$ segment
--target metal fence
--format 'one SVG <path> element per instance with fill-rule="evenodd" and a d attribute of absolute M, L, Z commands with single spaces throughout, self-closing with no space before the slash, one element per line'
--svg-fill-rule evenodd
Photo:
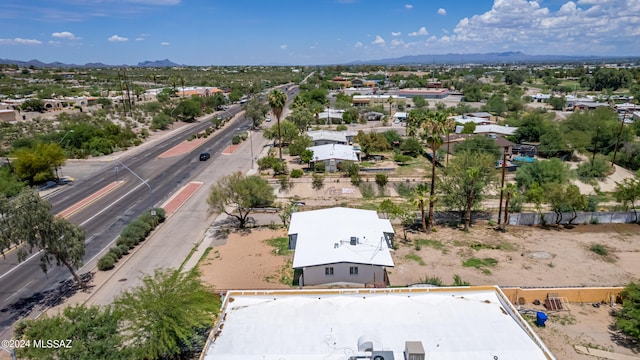
<path fill-rule="evenodd" d="M 637 218 L 635 212 L 576 212 L 577 217 L 572 220 L 575 214 L 568 212 L 570 213 L 562 213 L 560 224 L 569 224 L 570 220 L 572 224 L 587 224 L 610 223 L 633 223 L 637 222 Z M 545 223 L 548 224 L 555 224 L 558 217 L 558 215 L 552 212 L 541 213 L 515 213 L 509 215 L 509 225 L 536 225 Z M 544 216 L 544 223 L 542 220 L 542 216 Z"/>

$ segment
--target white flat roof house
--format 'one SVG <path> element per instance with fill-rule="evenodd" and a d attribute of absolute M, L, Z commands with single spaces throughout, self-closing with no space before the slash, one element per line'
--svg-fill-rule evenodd
<path fill-rule="evenodd" d="M 308 360 L 312 359 L 335 360 L 439 360 L 484 359 L 555 360 L 553 355 L 509 301 L 499 288 L 490 286 L 472 287 L 426 288 L 277 290 L 270 291 L 240 290 L 227 292 L 222 305 L 219 321 L 211 332 L 201 358 L 205 360 L 273 360 L 287 359 Z"/>
<path fill-rule="evenodd" d="M 502 135 L 514 135 L 518 128 L 516 127 L 505 126 L 499 125 L 491 124 L 489 125 L 478 125 L 474 131 L 475 134 L 488 134 L 490 133 Z"/>
<path fill-rule="evenodd" d="M 459 115 L 451 117 L 455 123 L 459 123 L 464 125 L 464 124 L 472 122 L 476 124 L 477 125 L 484 125 L 491 124 L 490 120 L 486 118 L 473 117 L 464 115 Z"/>
<path fill-rule="evenodd" d="M 307 134 L 311 139 L 314 146 L 329 144 L 342 144 L 346 145 L 352 142 L 354 137 L 357 133 L 353 131 L 342 131 L 320 130 L 315 130 L 311 131 L 308 131 Z"/>
<path fill-rule="evenodd" d="M 310 163 L 311 167 L 315 166 L 315 163 L 320 162 L 324 162 L 326 171 L 331 172 L 336 172 L 340 164 L 345 161 L 353 161 L 355 162 L 360 161 L 360 151 L 354 149 L 353 145 L 333 144 L 324 144 L 326 145 L 313 146 L 306 149 L 313 151 L 313 157 Z"/>
<path fill-rule="evenodd" d="M 338 207 L 325 209 L 293 213 L 289 228 L 289 249 L 295 250 L 292 268 L 302 270 L 300 285 L 334 284 L 338 283 L 384 285 L 387 281 L 385 268 L 394 266 L 390 251 L 392 244 L 394 231 L 389 220 L 379 218 L 376 211 Z"/>

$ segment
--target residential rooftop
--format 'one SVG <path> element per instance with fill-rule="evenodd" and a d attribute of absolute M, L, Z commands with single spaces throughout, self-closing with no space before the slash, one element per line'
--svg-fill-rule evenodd
<path fill-rule="evenodd" d="M 381 354 L 385 360 L 404 360 L 406 347 L 423 348 L 425 356 L 421 359 L 437 360 L 482 359 L 509 359 L 530 360 L 555 359 L 540 339 L 497 287 L 486 286 L 480 287 L 365 289 L 242 291 L 229 291 L 224 299 L 220 317 L 221 321 L 213 331 L 208 341 L 202 358 L 206 360 L 251 360 L 312 359 L 335 360 L 374 359 L 374 354 Z"/>

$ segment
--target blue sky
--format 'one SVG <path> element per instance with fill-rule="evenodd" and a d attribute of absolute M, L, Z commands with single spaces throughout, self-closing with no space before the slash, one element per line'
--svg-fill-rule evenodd
<path fill-rule="evenodd" d="M 407 55 L 517 51 L 537 55 L 640 55 L 640 0 L 419 0 L 407 1 L 385 0 L 52 0 L 3 0 L 0 5 L 0 58 L 19 60 L 37 59 L 45 62 L 125 64 L 136 64 L 140 61 L 166 59 L 185 65 L 303 65 L 348 63 L 352 61 L 392 58 Z"/>

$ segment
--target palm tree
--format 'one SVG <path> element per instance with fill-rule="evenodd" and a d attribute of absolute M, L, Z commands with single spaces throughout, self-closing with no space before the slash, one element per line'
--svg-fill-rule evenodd
<path fill-rule="evenodd" d="M 429 209 L 427 230 L 431 231 L 433 224 L 435 200 L 435 181 L 436 157 L 437 151 L 443 142 L 442 135 L 446 134 L 447 120 L 447 114 L 437 111 L 428 113 L 426 122 L 424 123 L 426 140 L 432 151 L 431 187 L 429 201 Z"/>
<path fill-rule="evenodd" d="M 474 202 L 475 195 L 475 187 L 476 181 L 481 177 L 481 172 L 479 168 L 475 167 L 472 167 L 466 170 L 466 176 L 469 181 L 469 191 L 467 194 L 467 199 L 465 209 L 465 213 L 464 226 L 463 231 L 467 232 L 471 222 L 471 214 Z"/>
<path fill-rule="evenodd" d="M 268 102 L 271 109 L 277 120 L 278 139 L 279 155 L 279 159 L 282 160 L 282 141 L 280 123 L 280 119 L 287 99 L 287 95 L 280 90 L 276 89 L 271 92 L 268 96 Z"/>
<path fill-rule="evenodd" d="M 427 232 L 427 229 L 425 219 L 425 203 L 429 197 L 428 195 L 429 189 L 426 184 L 422 183 L 415 187 L 413 191 L 411 200 L 414 205 L 418 206 L 421 213 L 421 224 L 423 232 Z"/>

